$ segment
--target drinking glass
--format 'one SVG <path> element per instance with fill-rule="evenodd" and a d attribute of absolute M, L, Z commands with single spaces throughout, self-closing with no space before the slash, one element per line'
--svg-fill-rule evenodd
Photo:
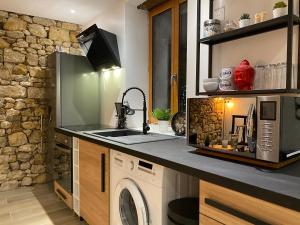
<path fill-rule="evenodd" d="M 279 83 L 279 88 L 281 89 L 285 89 L 286 87 L 286 74 L 287 76 L 286 72 L 287 74 L 286 67 L 286 63 L 280 63 L 278 64 L 277 65 L 279 74 L 278 78 L 279 76 L 280 85 Z"/>
<path fill-rule="evenodd" d="M 265 74 L 264 75 L 265 66 L 263 65 L 256 65 L 254 69 L 255 69 L 255 75 L 254 88 L 255 90 L 259 90 L 264 89 L 263 84 L 264 86 Z"/>
<path fill-rule="evenodd" d="M 270 86 L 269 85 L 269 89 L 276 89 L 277 87 L 276 72 L 276 64 L 270 64 L 269 67 L 269 71 L 270 69 L 269 73 L 270 73 L 268 82 Z"/>
<path fill-rule="evenodd" d="M 272 85 L 270 81 L 271 81 L 272 74 L 271 71 L 272 67 L 271 69 L 271 64 L 269 64 L 265 66 L 264 73 L 264 82 L 263 89 L 271 89 L 272 87 Z"/>
<path fill-rule="evenodd" d="M 281 83 L 281 70 L 280 63 L 279 63 L 275 65 L 275 78 L 274 89 L 281 89 L 282 84 Z"/>

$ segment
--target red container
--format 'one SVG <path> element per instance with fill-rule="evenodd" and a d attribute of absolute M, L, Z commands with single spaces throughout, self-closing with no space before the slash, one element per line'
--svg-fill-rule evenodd
<path fill-rule="evenodd" d="M 240 90 L 252 90 L 253 88 L 254 79 L 255 75 L 255 71 L 254 69 L 247 60 L 243 60 L 239 66 L 235 68 L 234 80 L 235 84 L 239 91 Z"/>

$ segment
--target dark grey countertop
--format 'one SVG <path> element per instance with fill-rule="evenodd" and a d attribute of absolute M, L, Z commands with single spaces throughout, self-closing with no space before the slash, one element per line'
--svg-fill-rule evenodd
<path fill-rule="evenodd" d="M 57 128 L 58 131 L 113 149 L 168 167 L 176 170 L 181 171 L 199 178 L 237 191 L 281 205 L 285 207 L 300 211 L 300 161 L 278 170 L 272 171 L 263 171 L 252 166 L 250 166 L 223 160 L 190 153 L 196 149 L 187 145 L 185 139 L 181 138 L 170 140 L 130 145 L 126 145 L 98 138 L 78 132 L 76 132 L 61 128 Z"/>

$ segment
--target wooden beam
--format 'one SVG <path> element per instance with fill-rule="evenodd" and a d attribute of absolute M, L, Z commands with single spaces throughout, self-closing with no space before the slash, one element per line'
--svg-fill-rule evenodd
<path fill-rule="evenodd" d="M 137 6 L 138 9 L 147 10 L 148 10 L 148 11 L 161 4 L 167 1 L 168 0 L 147 0 L 141 4 Z"/>

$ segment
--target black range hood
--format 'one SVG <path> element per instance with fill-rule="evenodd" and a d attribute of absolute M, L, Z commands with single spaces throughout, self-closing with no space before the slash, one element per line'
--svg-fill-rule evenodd
<path fill-rule="evenodd" d="M 112 69 L 117 67 L 121 67 L 121 65 L 118 47 L 117 38 L 115 34 L 106 31 L 102 29 L 98 28 L 96 24 L 95 24 L 76 36 L 82 48 L 95 70 L 108 69 Z"/>

